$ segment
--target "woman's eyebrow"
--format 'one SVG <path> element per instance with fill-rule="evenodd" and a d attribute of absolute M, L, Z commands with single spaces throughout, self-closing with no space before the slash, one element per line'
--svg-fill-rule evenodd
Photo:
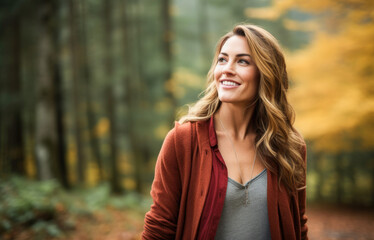
<path fill-rule="evenodd" d="M 235 56 L 240 57 L 247 56 L 251 58 L 251 55 L 246 53 L 240 53 L 242 54 L 238 54 Z M 219 53 L 226 56 L 228 56 L 228 54 L 224 52 Z"/>
<path fill-rule="evenodd" d="M 237 54 L 238 57 L 247 56 L 251 58 L 251 55 L 249 54 L 244 53 L 242 54 Z"/>

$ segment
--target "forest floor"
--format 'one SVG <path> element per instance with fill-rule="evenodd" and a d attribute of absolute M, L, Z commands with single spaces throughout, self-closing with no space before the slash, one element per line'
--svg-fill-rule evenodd
<path fill-rule="evenodd" d="M 373 229 L 374 225 L 374 209 L 354 208 L 350 208 L 335 206 L 325 206 L 317 205 L 308 207 L 307 212 L 308 219 L 309 237 L 312 240 L 316 239 L 331 240 L 374 240 L 374 233 Z"/>
<path fill-rule="evenodd" d="M 351 208 L 347 208 L 335 206 L 328 206 L 314 205 L 307 208 L 309 235 L 309 239 L 314 240 L 374 240 L 374 209 Z M 127 240 L 140 239 L 141 232 L 143 227 L 144 212 L 132 210 L 120 210 L 112 208 L 107 208 L 91 215 L 82 216 L 75 220 L 75 226 L 70 230 L 65 232 L 66 236 L 55 240 Z M 29 240 L 30 238 L 26 232 L 15 238 L 17 240 Z"/>
<path fill-rule="evenodd" d="M 316 239 L 327 240 L 365 240 L 374 239 L 374 211 L 365 209 L 353 208 L 345 208 L 333 206 L 323 206 L 317 205 L 308 207 L 307 212 L 308 218 L 309 238 L 312 240 Z M 80 240 L 118 240 L 139 239 L 143 224 L 143 213 L 132 211 L 121 211 L 109 209 L 104 212 L 97 214 L 94 219 L 82 219 L 74 232 L 65 239 Z"/>

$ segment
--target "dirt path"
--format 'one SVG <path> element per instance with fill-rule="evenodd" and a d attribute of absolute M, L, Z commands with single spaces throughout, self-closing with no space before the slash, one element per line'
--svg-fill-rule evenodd
<path fill-rule="evenodd" d="M 317 240 L 321 239 L 326 240 L 374 240 L 374 211 L 372 210 L 353 208 L 345 208 L 329 206 L 312 206 L 307 209 L 309 233 L 310 240 Z"/>
<path fill-rule="evenodd" d="M 312 206 L 307 209 L 309 232 L 309 239 L 314 240 L 374 240 L 374 210 L 350 209 L 322 206 Z M 139 239 L 143 224 L 143 214 L 138 212 L 128 211 L 121 211 L 110 209 L 97 215 L 92 219 L 82 219 L 76 227 L 76 231 L 71 235 L 67 236 L 66 239 L 77 240 L 124 240 Z"/>

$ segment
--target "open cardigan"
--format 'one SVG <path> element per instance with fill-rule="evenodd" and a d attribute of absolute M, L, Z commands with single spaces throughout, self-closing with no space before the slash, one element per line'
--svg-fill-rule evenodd
<path fill-rule="evenodd" d="M 200 220 L 209 187 L 212 165 L 212 156 L 209 141 L 209 121 L 188 122 L 181 125 L 177 124 L 168 134 L 165 139 L 156 163 L 154 180 L 152 185 L 151 194 L 153 201 L 150 211 L 146 214 L 142 239 L 196 239 Z M 305 188 L 289 195 L 282 183 L 279 188 L 277 175 L 269 170 L 267 180 L 267 201 L 271 238 L 275 240 L 282 239 L 291 240 L 308 239 L 305 211 L 306 194 Z M 306 151 L 305 146 L 302 151 L 303 156 L 306 161 Z"/>

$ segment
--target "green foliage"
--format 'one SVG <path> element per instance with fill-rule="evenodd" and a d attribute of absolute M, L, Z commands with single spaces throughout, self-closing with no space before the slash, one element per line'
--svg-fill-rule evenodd
<path fill-rule="evenodd" d="M 110 187 L 109 183 L 103 183 L 93 188 L 84 190 L 68 196 L 71 198 L 68 202 L 76 204 L 70 204 L 69 211 L 73 213 L 83 214 L 91 214 L 96 211 L 103 210 L 107 207 L 111 207 L 117 209 L 123 209 L 121 210 L 129 209 L 133 210 L 144 211 L 148 210 L 151 203 L 150 198 L 146 198 L 140 194 L 135 192 L 128 192 L 124 194 L 118 195 L 110 195 Z"/>
<path fill-rule="evenodd" d="M 146 198 L 143 196 L 135 192 L 130 192 L 132 193 L 125 194 L 121 196 L 113 196 L 109 198 L 108 205 L 117 209 L 129 209 L 136 210 L 144 212 L 144 211 L 149 210 L 149 206 L 151 205 L 151 198 Z"/>
<path fill-rule="evenodd" d="M 57 225 L 50 222 L 44 221 L 39 221 L 32 226 L 32 230 L 36 232 L 38 236 L 40 236 L 42 237 L 46 235 L 51 236 L 61 236 L 62 234 L 61 230 L 60 229 Z"/>
<path fill-rule="evenodd" d="M 95 219 L 95 213 L 99 211 L 104 211 L 108 207 L 123 210 L 134 210 L 140 212 L 144 212 L 149 209 L 151 203 L 150 198 L 145 198 L 141 195 L 133 192 L 114 196 L 110 195 L 110 185 L 105 183 L 89 189 L 78 189 L 70 191 L 63 190 L 55 180 L 42 181 L 32 181 L 28 179 L 19 177 L 12 177 L 8 180 L 0 182 L 0 239 L 13 239 L 18 234 L 22 232 L 26 232 L 35 239 L 48 239 L 52 237 L 61 237 L 66 230 L 74 230 L 78 220 L 76 219 L 86 219 L 90 220 Z"/>
<path fill-rule="evenodd" d="M 69 203 L 69 210 L 72 214 L 85 215 L 89 216 L 94 212 L 103 208 L 107 205 L 110 193 L 110 187 L 108 183 L 104 183 L 94 188 L 86 189 L 80 189 L 75 191 L 71 194 L 63 194 L 64 201 Z"/>
<path fill-rule="evenodd" d="M 58 220 L 58 212 L 59 200 L 56 194 L 60 189 L 59 185 L 56 181 L 52 180 L 41 182 L 32 181 L 18 177 L 13 177 L 8 180 L 0 183 L 0 236 L 4 233 L 9 232 L 13 232 L 26 227 L 26 228 L 30 227 L 36 236 L 51 236 L 55 237 L 61 235 L 60 226 L 61 224 Z"/>

